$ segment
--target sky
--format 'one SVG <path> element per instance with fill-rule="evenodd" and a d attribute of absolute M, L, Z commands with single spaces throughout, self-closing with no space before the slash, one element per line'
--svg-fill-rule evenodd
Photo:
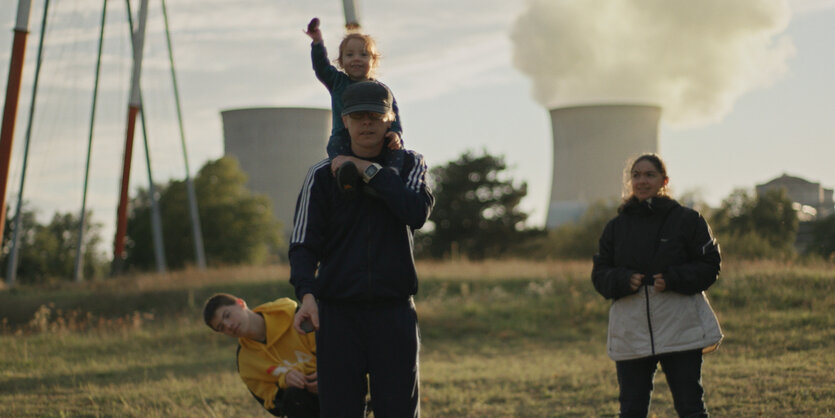
<path fill-rule="evenodd" d="M 377 77 L 391 88 L 399 104 L 406 147 L 422 153 L 430 167 L 444 164 L 469 151 L 505 156 L 508 177 L 529 187 L 521 208 L 530 214 L 529 226 L 544 226 L 549 201 L 553 152 L 549 108 L 579 104 L 624 102 L 657 103 L 663 107 L 659 133 L 659 152 L 666 161 L 673 194 L 693 194 L 715 207 L 736 188 L 748 189 L 786 173 L 834 188 L 835 180 L 835 0 L 703 0 L 641 0 L 619 1 L 539 0 L 519 1 L 480 0 L 359 0 L 358 13 L 364 31 L 374 36 L 383 55 Z M 205 162 L 223 156 L 222 110 L 264 106 L 329 108 L 329 94 L 313 75 L 304 27 L 313 16 L 321 18 L 324 40 L 333 60 L 345 30 L 341 0 L 180 0 L 167 2 L 190 173 L 194 175 Z M 88 206 L 108 242 L 112 240 L 120 180 L 131 64 L 125 3 L 108 1 L 97 110 L 90 118 L 102 1 L 64 0 L 50 4 L 41 73 L 32 127 L 23 200 L 46 222 L 55 212 L 79 212 L 88 142 L 91 137 Z M 141 82 L 154 182 L 182 179 L 186 171 L 177 121 L 160 1 L 150 2 Z M 14 206 L 19 195 L 23 157 L 43 8 L 42 0 L 33 0 L 6 202 Z M 17 0 L 5 0 L 0 19 L 0 90 L 5 92 Z M 140 127 L 138 123 L 131 177 L 131 191 L 149 184 Z"/>

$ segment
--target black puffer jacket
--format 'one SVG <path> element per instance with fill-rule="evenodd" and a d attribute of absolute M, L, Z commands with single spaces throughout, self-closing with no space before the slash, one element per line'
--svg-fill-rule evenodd
<path fill-rule="evenodd" d="M 599 242 L 599 252 L 595 255 L 592 279 L 595 287 L 600 294 L 609 299 L 617 299 L 633 293 L 629 284 L 629 277 L 634 273 L 642 273 L 647 277 L 662 272 L 668 289 L 683 294 L 694 294 L 708 289 L 717 279 L 721 262 L 719 248 L 705 220 L 698 212 L 682 206 L 674 200 L 663 197 L 658 197 L 640 203 L 634 198 L 624 205 L 617 216 L 607 224 Z"/>

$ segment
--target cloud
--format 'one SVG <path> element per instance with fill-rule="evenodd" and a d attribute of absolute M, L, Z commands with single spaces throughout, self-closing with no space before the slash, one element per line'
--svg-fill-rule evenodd
<path fill-rule="evenodd" d="M 626 102 L 660 104 L 664 109 L 663 118 L 673 126 L 686 127 L 718 121 L 731 110 L 735 101 L 747 92 L 774 82 L 787 71 L 787 60 L 795 51 L 789 39 L 777 37 L 789 25 L 790 13 L 786 0 L 707 0 L 696 2 L 685 0 L 629 0 L 609 2 L 530 0 L 526 11 L 516 20 L 511 35 L 514 46 L 514 65 L 532 79 L 535 99 L 548 108 L 577 104 Z"/>
<path fill-rule="evenodd" d="M 403 96 L 414 102 L 428 99 L 464 89 L 489 86 L 507 81 L 508 76 L 498 74 L 511 65 L 510 44 L 506 36 L 514 17 L 522 11 L 520 3 L 485 0 L 478 3 L 478 11 L 474 12 L 472 2 L 452 2 L 437 0 L 429 0 L 425 2 L 398 1 L 380 2 L 379 7 L 367 10 L 368 31 L 377 39 L 383 58 L 379 73 L 381 80 L 392 86 L 399 101 Z M 386 19 L 393 14 L 408 16 L 408 19 Z"/>
<path fill-rule="evenodd" d="M 835 0 L 793 0 L 790 4 L 793 13 L 800 15 L 800 14 L 804 14 L 830 10 L 831 9 L 835 9 Z"/>

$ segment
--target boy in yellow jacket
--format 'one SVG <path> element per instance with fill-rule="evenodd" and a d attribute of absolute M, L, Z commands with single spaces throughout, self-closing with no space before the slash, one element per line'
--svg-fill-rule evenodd
<path fill-rule="evenodd" d="M 314 333 L 300 334 L 292 326 L 297 304 L 289 298 L 281 298 L 250 310 L 242 299 L 229 294 L 221 293 L 213 296 L 206 301 L 203 313 L 206 324 L 215 331 L 238 338 L 237 366 L 241 378 L 255 398 L 273 415 L 295 417 L 319 417 L 319 405 L 316 369 L 316 350 Z"/>

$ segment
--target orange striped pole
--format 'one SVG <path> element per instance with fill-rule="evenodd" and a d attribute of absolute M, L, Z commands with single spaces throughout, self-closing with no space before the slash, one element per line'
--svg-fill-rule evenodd
<path fill-rule="evenodd" d="M 26 41 L 28 33 L 28 25 L 31 0 L 19 0 L 18 11 L 14 34 L 6 94 L 2 125 L 0 129 L 0 243 L 2 241 L 6 212 L 6 194 L 11 155 L 14 137 L 14 131 L 24 58 Z"/>
<path fill-rule="evenodd" d="M 140 4 L 138 26 L 133 34 L 134 54 L 130 100 L 128 110 L 128 118 L 126 132 L 126 141 L 119 203 L 117 211 L 117 227 L 114 242 L 114 255 L 110 273 L 116 275 L 121 273 L 125 256 L 124 249 L 127 224 L 127 209 L 129 194 L 129 185 L 132 151 L 136 119 L 141 107 L 140 82 L 145 30 L 147 18 L 147 0 L 142 0 Z"/>

